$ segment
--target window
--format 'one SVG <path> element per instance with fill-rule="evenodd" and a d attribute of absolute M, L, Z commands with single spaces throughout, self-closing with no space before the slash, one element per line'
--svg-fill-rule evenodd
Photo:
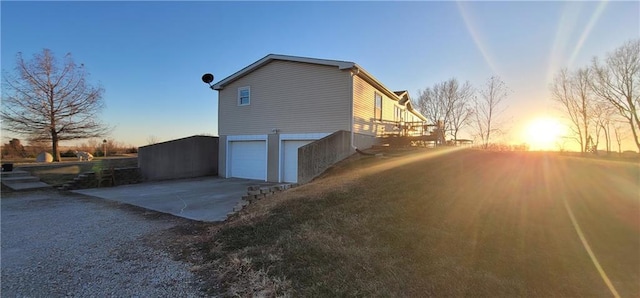
<path fill-rule="evenodd" d="M 382 97 L 380 94 L 376 93 L 375 94 L 375 105 L 374 116 L 376 120 L 382 120 Z"/>
<path fill-rule="evenodd" d="M 398 106 L 394 106 L 394 121 L 399 122 L 404 120 L 403 114 L 403 110 Z"/>
<path fill-rule="evenodd" d="M 248 86 L 246 87 L 242 87 L 238 88 L 238 104 L 239 106 L 248 105 L 250 104 L 250 87 Z"/>

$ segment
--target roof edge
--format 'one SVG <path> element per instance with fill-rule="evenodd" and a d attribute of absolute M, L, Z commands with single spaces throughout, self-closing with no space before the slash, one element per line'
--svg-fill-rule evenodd
<path fill-rule="evenodd" d="M 305 63 L 323 65 L 338 67 L 340 70 L 353 68 L 356 64 L 354 62 L 346 61 L 311 58 L 305 57 L 274 54 L 270 54 L 266 56 L 238 71 L 213 85 L 213 90 L 222 90 L 227 85 L 249 73 L 258 68 L 263 66 L 268 63 L 275 60 L 298 62 Z"/>

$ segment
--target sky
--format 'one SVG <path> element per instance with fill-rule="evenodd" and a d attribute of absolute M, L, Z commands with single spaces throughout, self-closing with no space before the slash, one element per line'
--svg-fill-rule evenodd
<path fill-rule="evenodd" d="M 588 65 L 594 56 L 603 57 L 627 41 L 640 38 L 640 1 L 578 2 L 484 2 L 480 1 L 466 2 L 219 2 L 213 1 L 167 2 L 24 2 L 0 1 L 1 18 L 0 63 L 3 71 L 13 71 L 18 51 L 28 58 L 48 47 L 59 57 L 71 52 L 76 63 L 83 63 L 90 74 L 89 81 L 105 88 L 102 120 L 115 128 L 106 138 L 131 146 L 145 146 L 152 140 L 165 141 L 199 134 L 217 135 L 217 106 L 218 94 L 200 80 L 203 73 L 213 73 L 216 82 L 271 53 L 356 62 L 392 90 L 408 90 L 413 99 L 417 99 L 419 91 L 451 78 L 469 82 L 479 89 L 490 76 L 498 75 L 510 89 L 503 114 L 507 131 L 503 141 L 516 144 L 526 142 L 528 124 L 541 117 L 555 118 L 560 115 L 550 98 L 549 85 L 554 75 L 563 67 L 573 69 Z M 3 142 L 13 134 L 3 131 Z"/>

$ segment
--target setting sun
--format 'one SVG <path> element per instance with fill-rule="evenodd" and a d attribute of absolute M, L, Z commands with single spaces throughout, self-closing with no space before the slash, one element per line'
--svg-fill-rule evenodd
<path fill-rule="evenodd" d="M 526 132 L 526 141 L 530 146 L 531 150 L 555 150 L 557 139 L 565 133 L 565 128 L 559 121 L 553 118 L 548 118 L 547 117 L 534 119 L 528 126 Z"/>

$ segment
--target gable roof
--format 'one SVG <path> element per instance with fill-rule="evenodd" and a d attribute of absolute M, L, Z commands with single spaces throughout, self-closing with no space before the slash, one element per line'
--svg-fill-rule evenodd
<path fill-rule="evenodd" d="M 333 66 L 337 67 L 341 70 L 346 69 L 350 69 L 357 65 L 353 62 L 334 60 L 312 58 L 293 56 L 273 54 L 270 54 L 255 62 L 233 74 L 213 85 L 213 90 L 222 90 L 227 85 L 253 71 L 275 60 L 289 61 L 322 65 Z"/>
<path fill-rule="evenodd" d="M 401 91 L 394 91 L 394 92 L 397 96 L 401 97 L 406 93 L 409 91 L 403 90 Z"/>
<path fill-rule="evenodd" d="M 407 90 L 402 90 L 404 91 L 394 91 L 394 93 L 398 95 L 399 99 L 399 104 L 407 107 L 407 109 L 424 121 L 427 121 L 426 117 L 425 117 L 420 113 L 416 110 L 415 110 L 413 106 Z"/>
<path fill-rule="evenodd" d="M 354 70 L 354 74 L 359 76 L 391 98 L 397 101 L 402 105 L 406 105 L 409 110 L 417 116 L 425 121 L 427 119 L 417 111 L 413 109 L 409 96 L 408 91 L 392 91 L 380 82 L 368 72 L 354 62 L 337 60 L 323 59 L 284 55 L 274 54 L 270 54 L 238 71 L 216 83 L 211 87 L 215 90 L 221 90 L 231 83 L 239 79 L 257 69 L 271 62 L 276 60 L 296 62 L 313 64 L 331 66 L 337 67 L 341 70 L 351 69 Z"/>

